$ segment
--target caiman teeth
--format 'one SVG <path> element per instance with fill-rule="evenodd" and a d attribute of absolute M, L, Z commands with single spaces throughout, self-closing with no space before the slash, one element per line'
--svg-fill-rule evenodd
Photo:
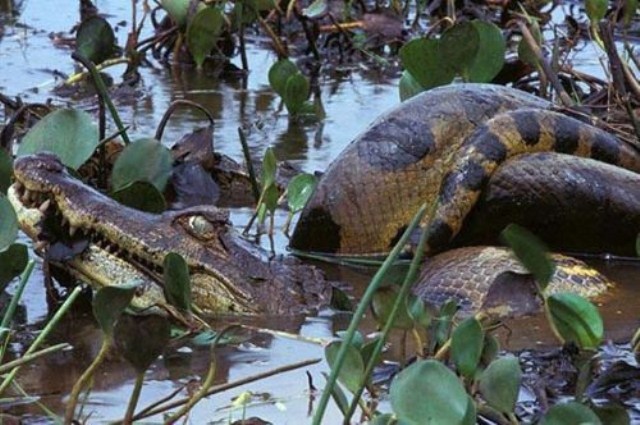
<path fill-rule="evenodd" d="M 51 204 L 51 199 L 47 199 L 41 204 L 39 208 L 38 208 L 40 212 L 44 214 L 47 211 Z"/>
<path fill-rule="evenodd" d="M 24 192 L 23 197 L 26 201 L 30 201 L 33 192 L 29 191 L 31 190 L 25 188 Z"/>
<path fill-rule="evenodd" d="M 73 237 L 78 229 L 79 228 L 70 224 L 69 227 L 69 234 L 72 238 Z"/>
<path fill-rule="evenodd" d="M 16 192 L 20 193 L 24 188 L 24 186 L 20 181 L 16 180 L 14 183 L 14 185 Z"/>
<path fill-rule="evenodd" d="M 48 242 L 43 240 L 40 240 L 34 243 L 34 251 L 38 252 L 42 252 L 45 251 L 48 245 Z"/>

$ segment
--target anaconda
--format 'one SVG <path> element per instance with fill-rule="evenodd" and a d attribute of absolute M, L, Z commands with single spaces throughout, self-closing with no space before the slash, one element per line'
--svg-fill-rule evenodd
<path fill-rule="evenodd" d="M 576 119 L 551 110 L 552 104 L 519 90 L 500 86 L 465 84 L 437 88 L 418 95 L 383 115 L 349 145 L 329 167 L 302 213 L 289 244 L 296 250 L 346 256 L 387 253 L 394 245 L 419 207 L 425 202 L 436 205 L 433 214 L 423 218 L 422 227 L 428 227 L 427 253 L 432 254 L 448 249 L 495 171 L 512 159 L 536 152 L 551 152 L 591 158 L 636 172 L 640 171 L 640 153 L 608 133 Z M 634 236 L 639 229 L 635 220 L 635 229 L 626 229 Z M 542 209 L 535 214 L 546 214 Z"/>

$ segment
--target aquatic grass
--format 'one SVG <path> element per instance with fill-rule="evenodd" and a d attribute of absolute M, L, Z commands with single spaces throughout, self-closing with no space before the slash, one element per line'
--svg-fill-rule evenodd
<path fill-rule="evenodd" d="M 9 325 L 13 319 L 14 315 L 27 283 L 33 271 L 35 263 L 33 260 L 30 260 L 22 274 L 18 285 L 16 291 L 11 300 L 0 323 L 0 341 L 2 341 L 9 332 Z M 0 350 L 0 362 L 1 362 L 4 354 L 4 350 Z"/>
<path fill-rule="evenodd" d="M 312 425 L 320 425 L 330 398 L 332 390 L 336 385 L 340 371 L 345 361 L 348 349 L 352 342 L 359 325 L 376 291 L 382 284 L 387 271 L 393 266 L 395 261 L 403 249 L 413 231 L 419 224 L 427 209 L 426 202 L 420 208 L 405 231 L 402 236 L 374 276 L 371 281 L 358 305 L 356 310 L 344 336 L 339 350 L 336 356 L 335 361 L 313 418 Z M 394 311 L 398 311 L 398 306 L 394 305 Z M 388 322 L 393 322 L 393 315 Z M 402 301 L 399 296 L 397 302 Z M 373 360 L 377 356 L 371 356 Z"/>

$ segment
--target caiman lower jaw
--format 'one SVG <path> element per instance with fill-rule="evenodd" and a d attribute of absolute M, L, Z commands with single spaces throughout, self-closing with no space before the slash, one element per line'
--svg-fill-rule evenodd
<path fill-rule="evenodd" d="M 166 304 L 163 293 L 162 284 L 163 270 L 162 266 L 129 252 L 110 241 L 103 235 L 96 231 L 72 226 L 55 200 L 55 194 L 50 191 L 28 190 L 23 183 L 17 181 L 8 189 L 8 197 L 16 212 L 21 229 L 33 240 L 37 251 L 45 250 L 50 241 L 43 240 L 43 224 L 45 219 L 53 217 L 56 225 L 70 237 L 85 238 L 88 242 L 86 249 L 80 254 L 64 262 L 64 267 L 80 280 L 98 288 L 110 285 L 117 285 L 134 281 L 139 282 L 141 289 L 132 304 L 137 310 L 145 310 L 153 306 Z M 217 314 L 230 312 L 248 314 L 257 313 L 256 308 L 243 300 L 237 300 L 222 287 L 214 282 L 210 276 L 196 272 L 191 275 L 193 302 L 204 313 Z"/>

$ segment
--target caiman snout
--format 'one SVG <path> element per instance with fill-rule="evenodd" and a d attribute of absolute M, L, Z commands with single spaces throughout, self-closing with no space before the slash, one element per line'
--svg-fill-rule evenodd
<path fill-rule="evenodd" d="M 65 167 L 57 156 L 48 152 L 20 157 L 14 162 L 14 174 L 16 182 L 20 184 L 26 184 L 29 190 L 48 191 L 52 183 L 51 179 L 55 172 L 61 174 L 65 171 Z"/>

